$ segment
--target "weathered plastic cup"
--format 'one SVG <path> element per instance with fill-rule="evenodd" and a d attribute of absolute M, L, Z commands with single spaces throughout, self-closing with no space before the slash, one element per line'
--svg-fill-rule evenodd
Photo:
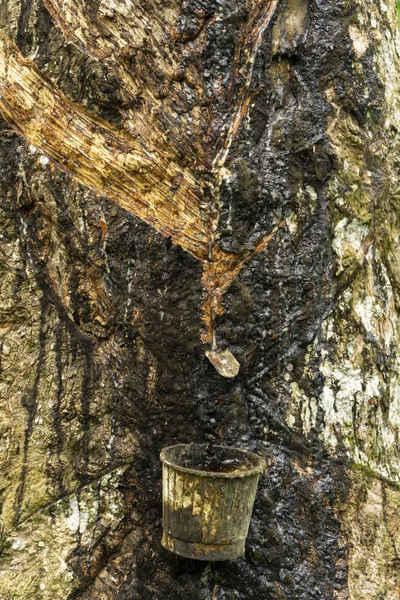
<path fill-rule="evenodd" d="M 266 461 L 259 456 L 244 450 L 223 446 L 210 446 L 206 444 L 179 444 L 163 449 L 160 455 L 163 466 L 163 531 L 162 544 L 167 550 L 185 557 L 199 560 L 218 561 L 234 559 L 243 555 L 259 477 L 266 467 Z"/>

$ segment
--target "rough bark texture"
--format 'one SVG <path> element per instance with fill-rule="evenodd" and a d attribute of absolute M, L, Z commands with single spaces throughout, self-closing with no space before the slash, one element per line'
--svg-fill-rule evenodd
<path fill-rule="evenodd" d="M 5 0 L 0 6 L 0 141 L 0 368 L 1 600 L 186 600 L 283 599 L 398 600 L 400 593 L 400 333 L 399 168 L 400 94 L 399 43 L 395 1 L 367 0 L 189 0 L 185 1 L 65 0 Z M 161 546 L 160 448 L 173 442 L 214 440 L 251 449 L 266 457 L 270 467 L 260 483 L 244 559 L 219 564 L 198 563 L 169 554 Z M 208 310 L 214 314 L 220 346 L 229 348 L 242 364 L 238 378 L 221 378 L 205 357 L 212 322 Z"/>

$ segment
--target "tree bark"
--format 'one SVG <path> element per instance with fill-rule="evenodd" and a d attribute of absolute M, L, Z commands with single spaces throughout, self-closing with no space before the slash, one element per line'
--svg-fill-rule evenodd
<path fill-rule="evenodd" d="M 400 281 L 399 220 L 400 42 L 395 3 L 378 0 L 166 0 L 62 0 L 5 0 L 0 7 L 0 348 L 0 489 L 1 509 L 0 600 L 188 600 L 280 599 L 397 600 L 400 593 Z M 228 563 L 203 563 L 177 557 L 161 548 L 161 448 L 172 443 L 210 441 L 245 447 L 267 458 L 269 467 L 260 482 L 244 557 Z M 240 361 L 240 371 L 236 378 L 222 378 L 205 356 L 214 338 Z"/>

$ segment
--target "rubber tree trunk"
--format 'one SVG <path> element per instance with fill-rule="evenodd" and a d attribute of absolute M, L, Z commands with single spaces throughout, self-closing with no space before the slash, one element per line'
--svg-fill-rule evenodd
<path fill-rule="evenodd" d="M 394 0 L 163 0 L 44 0 L 3 0 L 0 9 L 0 187 L 0 313 L 1 369 L 0 461 L 1 517 L 0 598 L 18 600 L 185 600 L 284 599 L 397 600 L 400 594 L 399 459 L 400 396 L 399 115 L 399 37 Z M 247 448 L 265 457 L 270 467 L 261 479 L 244 558 L 216 564 L 185 560 L 161 548 L 160 449 L 175 442 L 215 441 Z M 205 356 L 214 336 L 218 349 L 229 349 L 241 365 L 237 377 L 223 378 Z"/>

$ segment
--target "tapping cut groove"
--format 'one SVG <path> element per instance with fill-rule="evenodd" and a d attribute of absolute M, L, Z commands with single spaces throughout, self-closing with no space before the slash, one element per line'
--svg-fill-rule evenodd
<path fill-rule="evenodd" d="M 69 173 L 79 182 L 112 199 L 118 204 L 144 221 L 202 261 L 206 257 L 208 244 L 207 223 L 201 212 L 198 198 L 203 187 L 188 168 L 178 164 L 171 157 L 155 149 L 146 147 L 141 139 L 125 132 L 90 114 L 81 106 L 69 100 L 43 75 L 32 61 L 23 57 L 16 46 L 4 33 L 0 31 L 0 109 L 3 116 L 25 139 L 43 151 L 63 170 Z"/>
<path fill-rule="evenodd" d="M 74 0 L 45 0 L 45 4 L 66 39 L 97 60 L 109 62 L 118 74 L 124 103 L 122 127 L 118 128 L 88 112 L 82 105 L 72 102 L 39 70 L 32 60 L 25 58 L 4 31 L 0 31 L 0 113 L 17 133 L 48 156 L 62 170 L 74 177 L 78 182 L 111 199 L 202 262 L 203 266 L 205 341 L 211 341 L 216 315 L 221 314 L 222 295 L 244 265 L 254 254 L 263 250 L 282 223 L 241 255 L 220 250 L 215 232 L 218 225 L 218 205 L 212 190 L 218 189 L 230 146 L 249 107 L 254 60 L 262 42 L 263 34 L 275 13 L 279 0 L 256 4 L 243 31 L 242 55 L 236 53 L 234 79 L 242 85 L 232 112 L 230 125 L 214 160 L 207 156 L 207 142 L 202 133 L 212 126 L 212 114 L 205 99 L 207 90 L 198 62 L 184 66 L 176 23 L 181 8 L 179 2 L 171 3 L 167 11 L 160 10 L 160 0 L 149 0 L 145 11 L 136 0 L 130 0 L 116 10 Z M 184 98 L 189 85 L 194 100 L 190 108 L 179 115 L 171 108 Z M 204 16 L 190 50 L 196 52 L 205 44 Z M 206 182 L 205 173 L 212 177 L 215 183 Z M 107 232 L 100 222 L 102 238 Z M 141 60 L 134 60 L 141 53 Z"/>

